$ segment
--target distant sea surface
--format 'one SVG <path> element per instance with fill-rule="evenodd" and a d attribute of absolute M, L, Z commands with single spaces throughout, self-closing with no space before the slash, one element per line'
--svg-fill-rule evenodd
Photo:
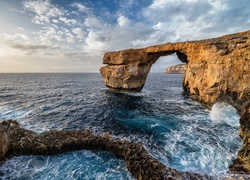
<path fill-rule="evenodd" d="M 238 135 L 239 117 L 232 106 L 221 103 L 216 103 L 211 110 L 205 109 L 198 103 L 191 100 L 182 90 L 182 75 L 160 74 L 154 73 L 150 74 L 142 92 L 136 93 L 119 93 L 106 89 L 102 77 L 98 74 L 78 73 L 80 74 L 0 74 L 0 120 L 15 119 L 20 123 L 21 127 L 35 131 L 39 133 L 53 129 L 88 129 L 95 134 L 110 133 L 113 137 L 141 143 L 151 155 L 167 166 L 179 170 L 208 174 L 219 178 L 227 176 L 228 167 L 236 156 L 241 144 L 241 140 Z M 41 180 L 60 179 L 98 179 L 102 180 L 133 179 L 126 169 L 124 160 L 110 153 L 82 150 L 50 156 L 21 156 L 10 159 L 0 166 L 0 179 L 37 179 Z"/>

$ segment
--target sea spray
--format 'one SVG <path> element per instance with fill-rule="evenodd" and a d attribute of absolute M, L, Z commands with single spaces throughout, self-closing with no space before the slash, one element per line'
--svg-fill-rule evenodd
<path fill-rule="evenodd" d="M 225 112 L 227 105 L 220 110 L 213 108 L 211 112 L 190 99 L 182 90 L 182 75 L 150 74 L 142 93 L 118 93 L 109 91 L 103 84 L 103 80 L 99 74 L 20 74 L 6 75 L 2 74 L 0 78 L 1 83 L 0 94 L 13 94 L 9 96 L 1 96 L 0 107 L 0 114 L 2 119 L 15 118 L 24 128 L 39 132 L 47 131 L 53 129 L 88 129 L 95 134 L 110 133 L 113 137 L 141 143 L 148 151 L 152 155 L 167 166 L 181 170 L 207 174 L 215 176 L 227 176 L 228 166 L 237 154 L 241 141 L 237 133 L 238 127 L 237 112 L 231 109 L 222 120 L 214 117 L 222 117 L 221 112 Z M 104 153 L 95 153 L 94 158 L 87 159 L 89 154 L 89 153 L 74 152 L 53 156 L 39 156 L 17 157 L 6 162 L 0 167 L 3 177 L 15 177 L 24 178 L 28 175 L 32 179 L 43 179 L 47 175 L 55 173 L 57 179 L 64 179 L 72 174 L 76 175 L 81 174 L 83 178 L 90 174 L 96 177 L 100 175 L 103 179 L 119 175 L 120 179 L 129 179 L 129 174 L 125 167 L 124 161 L 112 155 Z M 85 167 L 85 161 L 89 161 L 90 166 Z M 98 164 L 91 168 L 91 164 Z M 83 155 L 81 160 L 76 160 Z M 15 83 L 21 80 L 23 83 Z M 47 172 L 43 176 L 41 172 Z M 234 116 L 236 121 L 231 120 Z M 63 168 L 53 168 L 57 166 Z M 104 170 L 107 166 L 108 171 Z"/>
<path fill-rule="evenodd" d="M 168 165 L 180 170 L 196 172 L 202 172 L 217 177 L 227 176 L 228 167 L 236 156 L 240 145 L 240 139 L 237 133 L 239 124 L 239 116 L 233 107 L 224 103 L 216 103 L 213 107 L 211 111 L 203 110 L 196 111 L 196 113 L 187 113 L 184 115 L 180 115 L 176 116 L 178 123 L 178 128 L 172 128 L 170 135 L 166 134 L 167 139 L 165 147 L 165 151 L 170 154 L 170 162 L 168 159 Z M 192 107 L 199 107 L 199 104 L 193 104 Z"/>
<path fill-rule="evenodd" d="M 209 115 L 212 121 L 216 123 L 220 123 L 222 122 L 227 123 L 235 127 L 238 127 L 239 125 L 239 121 L 240 117 L 237 113 L 237 110 L 232 106 L 224 102 L 216 102 L 212 107 L 211 111 Z"/>
<path fill-rule="evenodd" d="M 0 168 L 0 173 L 4 174 L 0 178 L 1 179 L 37 179 L 41 180 L 60 179 L 120 179 L 131 180 L 133 179 L 130 174 L 126 169 L 124 160 L 118 158 L 114 155 L 109 153 L 86 151 L 88 150 L 82 150 L 78 151 L 50 156 L 27 156 L 15 157 L 9 160 L 3 165 Z"/>

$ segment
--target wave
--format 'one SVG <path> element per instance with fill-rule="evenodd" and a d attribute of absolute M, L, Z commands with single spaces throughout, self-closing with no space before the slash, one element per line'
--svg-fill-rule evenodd
<path fill-rule="evenodd" d="M 4 120 L 11 119 L 17 120 L 25 117 L 29 115 L 30 113 L 30 111 L 24 110 L 20 109 L 22 110 L 18 110 L 12 107 L 5 105 L 4 106 L 0 106 L 0 120 Z"/>
<path fill-rule="evenodd" d="M 209 116 L 214 123 L 227 123 L 234 127 L 238 127 L 239 125 L 239 121 L 240 117 L 237 113 L 237 110 L 232 106 L 226 103 L 222 102 L 218 102 L 213 105 L 210 113 Z"/>
<path fill-rule="evenodd" d="M 115 155 L 109 153 L 99 152 L 95 152 L 84 150 L 50 156 L 25 156 L 15 157 L 5 162 L 0 168 L 1 179 L 35 179 L 39 180 L 60 179 L 124 179 L 131 180 L 133 179 L 130 174 L 127 170 L 125 166 L 125 161 L 116 157 Z"/>

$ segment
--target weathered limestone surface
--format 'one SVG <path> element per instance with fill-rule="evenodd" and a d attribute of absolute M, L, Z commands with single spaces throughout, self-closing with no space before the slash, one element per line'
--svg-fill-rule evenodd
<path fill-rule="evenodd" d="M 8 151 L 9 141 L 6 131 L 4 131 L 1 127 L 0 130 L 0 157 L 3 157 L 6 153 Z"/>
<path fill-rule="evenodd" d="M 239 150 L 237 159 L 234 160 L 232 165 L 230 167 L 230 171 L 235 172 L 247 173 L 250 174 L 250 102 L 244 106 L 244 107 L 242 111 L 243 113 L 240 119 L 240 127 L 239 134 L 240 136 L 243 140 L 243 147 Z"/>
<path fill-rule="evenodd" d="M 106 86 L 114 90 L 131 91 L 140 91 L 143 87 L 150 69 L 151 65 L 155 63 L 160 56 L 166 56 L 175 53 L 182 62 L 187 63 L 187 67 L 183 82 L 183 89 L 191 98 L 200 102 L 208 108 L 217 101 L 224 101 L 234 106 L 238 111 L 241 116 L 240 123 L 241 124 L 239 133 L 243 140 L 243 146 L 238 153 L 238 157 L 233 163 L 230 168 L 231 171 L 239 171 L 250 174 L 250 31 L 227 35 L 217 38 L 209 39 L 205 40 L 163 44 L 139 49 L 130 49 L 113 52 L 107 52 L 104 56 L 103 63 L 108 64 L 99 70 L 104 79 Z"/>
<path fill-rule="evenodd" d="M 203 179 L 214 179 L 209 176 L 186 172 L 181 172 L 171 168 L 168 168 L 154 158 L 146 151 L 142 145 L 124 140 L 113 139 L 109 134 L 105 134 L 102 136 L 94 135 L 88 130 L 63 130 L 59 131 L 53 130 L 39 134 L 19 127 L 16 121 L 10 120 L 0 122 L 0 132 L 4 134 L 4 138 L 0 135 L 0 139 L 9 139 L 1 142 L 0 151 L 0 161 L 3 161 L 14 156 L 23 155 L 50 155 L 75 150 L 85 149 L 90 150 L 105 151 L 113 153 L 124 158 L 126 162 L 126 167 L 134 177 L 140 180 L 155 179 L 153 180 L 170 179 L 176 179 L 181 180 L 190 179 L 194 180 Z"/>
<path fill-rule="evenodd" d="M 180 65 L 169 66 L 166 70 L 165 68 L 164 73 L 169 74 L 185 74 L 186 70 L 186 66 L 187 68 L 186 64 L 178 64 Z"/>
<path fill-rule="evenodd" d="M 187 63 L 187 68 L 184 79 L 183 86 L 184 90 L 194 99 L 209 107 L 219 99 L 228 101 L 229 102 L 240 111 L 243 104 L 250 101 L 250 31 L 232 34 L 216 38 L 205 40 L 163 44 L 139 49 L 130 49 L 113 52 L 108 52 L 104 55 L 103 62 L 107 66 L 101 67 L 100 72 L 104 79 L 106 86 L 114 90 L 131 91 L 140 91 L 143 87 L 150 69 L 151 65 L 155 63 L 160 56 L 166 56 L 175 53 L 182 62 Z"/>

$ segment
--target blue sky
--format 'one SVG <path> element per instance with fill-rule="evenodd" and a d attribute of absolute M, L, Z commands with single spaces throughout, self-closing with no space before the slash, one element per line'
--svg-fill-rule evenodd
<path fill-rule="evenodd" d="M 97 72 L 102 65 L 102 60 L 103 54 L 107 51 L 113 51 L 128 48 L 138 48 L 163 43 L 202 39 L 215 37 L 230 33 L 249 30 L 250 28 L 250 0 L 140 0 L 39 0 L 0 0 L 0 72 Z M 174 63 L 178 63 L 175 56 L 164 57 L 153 67 L 153 71 L 163 71 L 165 67 Z"/>

